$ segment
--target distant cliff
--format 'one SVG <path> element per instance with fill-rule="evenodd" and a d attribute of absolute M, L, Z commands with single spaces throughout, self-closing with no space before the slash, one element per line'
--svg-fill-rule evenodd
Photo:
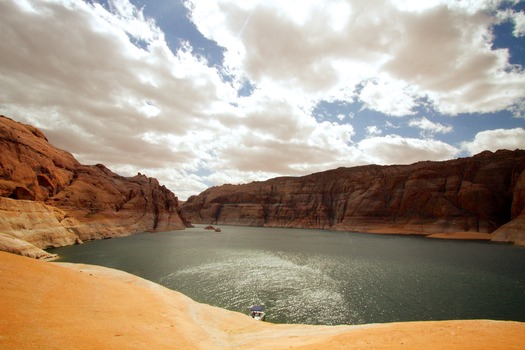
<path fill-rule="evenodd" d="M 178 212 L 179 206 L 177 197 L 155 179 L 139 174 L 133 177 L 119 176 L 100 164 L 92 166 L 81 165 L 72 155 L 51 145 L 41 131 L 34 127 L 16 122 L 0 115 L 0 249 L 35 257 L 47 257 L 46 253 L 39 249 L 67 245 L 89 240 L 128 235 L 141 232 L 183 229 L 185 226 Z"/>
<path fill-rule="evenodd" d="M 467 233 L 463 238 L 468 238 L 468 233 L 487 233 L 487 239 L 525 245 L 525 150 L 507 151 L 502 150 L 495 153 L 487 151 L 472 157 L 440 162 L 420 162 L 410 165 L 379 166 L 375 165 L 336 169 L 301 177 L 282 177 L 241 185 L 226 185 L 210 188 L 198 195 L 189 198 L 182 207 L 182 214 L 193 223 L 330 229 L 335 230 L 386 233 L 403 233 L 428 235 L 438 233 Z"/>

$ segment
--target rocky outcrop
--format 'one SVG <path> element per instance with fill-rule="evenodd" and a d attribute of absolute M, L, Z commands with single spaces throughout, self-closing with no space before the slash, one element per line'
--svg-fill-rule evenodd
<path fill-rule="evenodd" d="M 16 199 L 34 200 L 43 201 L 59 192 L 71 182 L 75 171 L 80 165 L 70 153 L 56 148 L 51 145 L 41 131 L 29 125 L 18 123 L 1 115 L 0 118 L 0 164 L 0 196 Z"/>
<path fill-rule="evenodd" d="M 440 162 L 421 162 L 410 165 L 378 166 L 372 165 L 349 168 L 341 168 L 301 177 L 283 177 L 241 185 L 225 185 L 211 188 L 187 200 L 182 208 L 183 215 L 193 223 L 306 228 L 318 228 L 349 231 L 421 234 L 425 235 L 448 232 L 475 233 L 485 233 L 489 239 L 494 231 L 496 240 L 520 243 L 525 235 L 524 221 L 525 185 L 525 150 L 507 151 L 503 150 L 493 153 L 487 151 L 472 157 Z"/>
<path fill-rule="evenodd" d="M 79 237 L 65 227 L 63 223 L 66 216 L 65 212 L 55 207 L 49 206 L 41 202 L 25 200 L 16 200 L 0 197 L 0 218 L 1 232 L 10 236 L 27 242 L 38 248 L 47 248 L 59 246 L 71 245 L 79 242 Z"/>
<path fill-rule="evenodd" d="M 37 247 L 32 244 L 4 233 L 0 233 L 0 251 L 16 254 L 37 259 L 52 260 L 56 258 L 56 255 L 47 252 Z"/>
<path fill-rule="evenodd" d="M 19 123 L 0 115 L 0 199 L 0 233 L 24 241 L 38 249 L 42 249 L 73 244 L 88 240 L 121 236 L 147 231 L 160 231 L 178 229 L 183 229 L 185 225 L 178 212 L 179 208 L 177 197 L 155 179 L 139 174 L 133 177 L 124 177 L 114 173 L 101 164 L 90 166 L 80 164 L 72 155 L 51 145 L 41 131 L 31 126 Z M 9 250 L 6 246 L 10 241 L 4 241 L 3 250 Z"/>
<path fill-rule="evenodd" d="M 65 210 L 74 221 L 65 221 L 64 225 L 77 234 L 81 240 L 89 240 L 122 236 L 145 231 L 165 231 L 175 229 L 183 229 L 184 225 L 178 213 L 178 201 L 174 194 L 156 180 L 141 174 L 131 177 L 122 177 L 112 172 L 103 165 L 99 164 L 95 166 L 82 166 L 76 169 L 75 175 L 70 185 L 45 202 Z"/>
<path fill-rule="evenodd" d="M 504 242 L 513 242 L 520 245 L 525 245 L 525 171 L 521 170 L 525 168 L 525 160 L 522 160 L 520 164 L 516 167 L 516 171 L 511 182 L 515 183 L 513 190 L 511 212 L 511 220 L 499 228 L 494 233 L 493 241 Z"/>

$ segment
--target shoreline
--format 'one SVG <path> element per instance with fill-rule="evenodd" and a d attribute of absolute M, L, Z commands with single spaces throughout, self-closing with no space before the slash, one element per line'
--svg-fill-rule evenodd
<path fill-rule="evenodd" d="M 426 236 L 428 238 L 438 239 L 461 240 L 484 241 L 489 241 L 493 243 L 502 243 L 500 242 L 492 242 L 493 234 L 474 232 L 449 232 L 445 233 L 437 233 Z"/>
<path fill-rule="evenodd" d="M 483 233 L 471 231 L 455 232 L 447 232 L 425 233 L 418 231 L 396 228 L 379 228 L 375 229 L 358 231 L 341 230 L 321 229 L 318 230 L 323 230 L 337 232 L 344 232 L 362 234 L 383 235 L 406 236 L 416 236 L 424 238 L 451 240 L 476 241 L 486 241 L 491 243 L 504 244 L 512 244 L 505 242 L 496 242 L 492 241 L 493 233 Z M 219 225 L 215 224 L 214 228 L 215 232 L 221 232 L 220 226 L 251 227 L 257 227 L 274 228 L 267 226 L 253 226 Z M 51 262 L 60 259 L 59 255 L 55 254 L 51 256 L 39 258 L 39 260 Z M 206 229 L 207 224 L 194 224 L 204 226 L 201 228 Z M 289 228 L 291 229 L 310 229 L 308 228 Z M 277 228 L 287 228 L 289 227 L 274 227 Z M 196 228 L 194 226 L 186 228 Z M 82 244 L 87 243 L 88 241 L 81 243 Z"/>
<path fill-rule="evenodd" d="M 482 241 L 487 241 L 492 242 L 492 238 L 494 237 L 494 233 L 484 233 L 472 231 L 439 232 L 427 233 L 419 231 L 410 230 L 397 228 L 379 228 L 375 229 L 371 229 L 361 233 L 384 235 L 416 236 L 420 236 L 426 238 L 438 239 L 459 240 Z"/>
<path fill-rule="evenodd" d="M 505 242 L 495 242 L 491 240 L 494 238 L 494 233 L 486 233 L 475 231 L 454 231 L 428 230 L 434 226 L 431 225 L 427 226 L 427 231 L 423 228 L 419 230 L 409 228 L 384 226 L 368 227 L 360 227 L 356 229 L 345 228 L 334 226 L 329 228 L 309 227 L 266 226 L 236 225 L 231 223 L 219 224 L 212 224 L 215 225 L 204 223 L 196 223 L 192 225 L 200 225 L 204 230 L 207 225 L 214 228 L 222 226 L 247 227 L 275 228 L 294 229 L 305 229 L 324 230 L 334 232 L 342 232 L 363 234 L 386 235 L 411 236 L 417 236 L 426 238 L 441 239 L 458 240 L 489 241 L 495 243 L 507 243 Z"/>
<path fill-rule="evenodd" d="M 46 262 L 1 252 L 0 276 L 2 283 L 0 290 L 0 308 L 4 311 L 0 323 L 0 347 L 24 349 L 43 348 L 79 349 L 105 348 L 122 349 L 136 348 L 175 349 L 286 349 L 290 348 L 313 349 L 378 349 L 462 349 L 466 348 L 487 349 L 517 349 L 525 345 L 525 322 L 482 320 L 430 321 L 359 325 L 322 326 L 278 324 L 256 321 L 246 315 L 195 302 L 183 294 L 121 271 L 92 265 Z"/>

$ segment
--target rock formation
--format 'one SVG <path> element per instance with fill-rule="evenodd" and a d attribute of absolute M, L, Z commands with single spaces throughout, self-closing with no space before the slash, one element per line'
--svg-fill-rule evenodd
<path fill-rule="evenodd" d="M 41 131 L 31 126 L 19 123 L 0 115 L 0 213 L 0 231 L 4 234 L 0 239 L 0 250 L 6 250 L 30 256 L 46 257 L 40 249 L 73 244 L 88 240 L 121 236 L 147 231 L 160 231 L 184 228 L 184 223 L 179 214 L 178 198 L 155 179 L 139 174 L 133 177 L 119 176 L 100 164 L 92 166 L 82 165 L 69 153 L 52 146 Z M 7 239 L 6 235 L 16 239 Z"/>
<path fill-rule="evenodd" d="M 439 162 L 420 162 L 410 165 L 377 166 L 373 165 L 337 169 L 300 177 L 282 177 L 241 185 L 226 185 L 210 188 L 198 195 L 190 197 L 182 207 L 182 214 L 193 223 L 306 228 L 317 228 L 350 231 L 385 233 L 427 234 L 459 232 L 462 238 L 468 238 L 468 233 L 476 233 L 475 237 L 479 239 L 481 233 L 498 241 L 525 244 L 525 150 L 509 151 L 503 150 L 494 153 L 487 151 L 472 157 Z"/>

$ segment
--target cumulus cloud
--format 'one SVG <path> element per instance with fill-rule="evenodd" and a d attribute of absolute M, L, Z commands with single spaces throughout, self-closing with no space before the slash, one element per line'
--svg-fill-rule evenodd
<path fill-rule="evenodd" d="M 433 137 L 437 133 L 445 134 L 453 131 L 453 127 L 449 125 L 444 125 L 439 123 L 435 123 L 429 120 L 425 117 L 418 119 L 411 119 L 408 124 L 409 126 L 414 127 L 421 129 L 421 135 L 424 137 Z"/>
<path fill-rule="evenodd" d="M 418 98 L 426 98 L 442 113 L 454 115 L 461 113 L 488 113 L 510 108 L 522 100 L 525 75 L 522 70 L 512 69 L 508 62 L 508 50 L 491 48 L 491 26 L 499 21 L 496 17 L 491 17 L 487 13 L 496 12 L 501 1 L 460 2 L 456 1 L 416 1 L 339 0 L 326 4 L 313 1 L 302 2 L 300 7 L 284 6 L 282 1 L 254 0 L 240 3 L 233 0 L 222 0 L 214 3 L 186 0 L 192 11 L 192 19 L 203 34 L 227 49 L 225 60 L 231 71 L 249 78 L 260 87 L 287 86 L 288 93 L 310 94 L 312 98 L 325 99 L 342 94 L 350 97 L 359 93 L 359 85 L 366 82 L 360 97 L 368 108 L 394 116 L 412 114 Z M 345 16 L 337 16 L 333 8 L 341 8 Z"/>
<path fill-rule="evenodd" d="M 381 164 L 410 164 L 422 160 L 429 160 L 440 161 L 454 158 L 459 153 L 458 149 L 450 145 L 440 141 L 430 139 L 426 140 L 406 138 L 396 135 L 388 135 L 383 137 L 378 136 L 365 139 L 358 143 L 358 149 L 366 155 L 370 163 Z"/>
<path fill-rule="evenodd" d="M 360 93 L 360 99 L 365 103 L 365 107 L 369 109 L 381 112 L 389 115 L 398 117 L 415 114 L 414 108 L 417 106 L 416 99 L 418 97 L 408 91 L 410 89 L 405 85 L 398 81 L 388 80 L 377 80 L 375 81 L 370 81 L 366 83 Z"/>
<path fill-rule="evenodd" d="M 142 11 L 123 0 L 110 2 L 110 12 L 99 4 L 58 0 L 52 1 L 0 2 L 0 29 L 2 33 L 0 65 L 2 108 L 9 116 L 40 127 L 54 144 L 70 151 L 84 164 L 104 163 L 116 171 L 130 176 L 139 171 L 158 178 L 183 198 L 207 188 L 216 177 L 213 172 L 224 172 L 223 180 L 230 173 L 238 179 L 266 178 L 276 174 L 304 174 L 311 170 L 343 165 L 348 159 L 348 144 L 353 133 L 353 126 L 316 122 L 308 113 L 309 102 L 302 99 L 275 99 L 275 94 L 256 92 L 248 98 L 238 99 L 235 84 L 224 80 L 219 68 L 210 66 L 187 44 L 174 53 L 169 49 L 163 34 L 152 20 L 145 18 Z"/>
<path fill-rule="evenodd" d="M 367 137 L 371 137 L 378 136 L 382 134 L 382 132 L 380 128 L 376 126 L 368 126 L 366 129 L 366 133 Z"/>
<path fill-rule="evenodd" d="M 419 88 L 420 94 L 425 95 L 440 112 L 453 115 L 460 113 L 471 113 L 478 112 L 485 113 L 498 111 L 511 107 L 521 99 L 522 94 L 519 90 L 525 83 L 524 71 L 513 69 L 508 62 L 508 50 L 492 50 L 490 41 L 491 35 L 489 30 L 492 20 L 481 13 L 472 14 L 441 6 L 417 15 L 403 14 L 404 34 L 391 48 L 394 57 L 383 67 L 393 76 Z"/>
<path fill-rule="evenodd" d="M 82 163 L 104 163 L 114 169 L 126 169 L 150 173 L 155 169 L 172 166 L 184 171 L 196 170 L 207 151 L 201 147 L 192 145 L 195 137 L 201 137 L 205 143 L 214 127 L 204 110 L 219 100 L 228 101 L 228 94 L 236 95 L 235 90 L 222 80 L 217 70 L 209 67 L 187 47 L 175 52 L 170 51 L 160 30 L 138 10 L 125 0 L 111 2 L 112 13 L 97 4 L 88 4 L 81 1 L 30 1 L 24 2 L 6 1 L 0 2 L 0 24 L 2 35 L 0 65 L 1 99 L 6 114 L 39 127 L 47 134 L 51 142 L 74 153 Z M 206 188 L 201 182 L 199 189 Z"/>
<path fill-rule="evenodd" d="M 513 129 L 500 129 L 483 131 L 476 134 L 476 135 L 472 141 L 464 142 L 462 144 L 462 148 L 472 155 L 479 153 L 486 150 L 495 151 L 502 149 L 525 149 L 525 129 L 521 128 L 515 128 Z"/>
<path fill-rule="evenodd" d="M 501 22 L 509 20 L 513 22 L 514 26 L 513 35 L 517 37 L 525 36 L 525 13 L 520 11 L 520 13 L 512 10 L 508 9 L 507 10 L 499 12 L 497 16 Z"/>
<path fill-rule="evenodd" d="M 513 14 L 513 19 L 515 24 L 515 28 L 513 34 L 517 37 L 525 36 L 525 13 L 521 12 L 520 12 Z"/>
<path fill-rule="evenodd" d="M 141 33 L 141 40 L 147 40 L 147 49 L 141 49 L 131 43 L 126 32 L 116 23 L 121 20 L 120 13 L 110 14 L 97 4 L 90 6 L 82 2 L 68 2 L 69 7 L 56 2 L 34 2 L 34 12 L 26 12 L 14 2 L 2 2 L 2 24 L 3 39 L 0 71 L 3 84 L 3 100 L 20 107 L 36 105 L 50 106 L 41 113 L 47 115 L 46 123 L 63 125 L 72 124 L 86 132 L 86 136 L 118 142 L 120 137 L 136 137 L 139 142 L 145 119 L 150 130 L 180 134 L 186 129 L 189 115 L 199 115 L 196 110 L 217 98 L 219 79 L 216 72 L 200 62 L 188 52 L 181 51 L 175 54 L 170 52 L 161 36 Z M 158 109 L 157 118 L 153 118 L 148 108 L 154 105 Z M 61 122 L 60 118 L 66 116 L 73 122 Z M 47 128 L 42 122 L 40 127 Z"/>
<path fill-rule="evenodd" d="M 166 35 L 155 22 L 127 0 L 109 0 L 107 9 L 96 2 L 76 0 L 0 0 L 0 97 L 2 113 L 42 129 L 53 144 L 71 152 L 84 164 L 102 163 L 124 175 L 133 175 L 139 171 L 158 178 L 182 198 L 200 192 L 210 185 L 261 180 L 278 175 L 301 175 L 336 167 L 372 163 L 407 163 L 424 159 L 439 160 L 451 158 L 459 153 L 455 147 L 430 139 L 419 140 L 392 135 L 385 136 L 360 113 L 364 110 L 396 117 L 411 116 L 410 126 L 421 129 L 423 138 L 448 131 L 450 127 L 424 118 L 414 118 L 423 102 L 446 114 L 486 112 L 508 109 L 519 115 L 524 111 L 524 71 L 508 65 L 508 51 L 491 49 L 491 26 L 502 19 L 489 14 L 497 10 L 500 1 L 480 0 L 473 8 L 456 1 L 408 1 L 350 0 L 285 2 L 273 0 L 251 0 L 185 1 L 191 19 L 202 34 L 224 49 L 224 62 L 209 62 L 194 50 L 191 42 L 183 42 L 175 49 L 167 44 Z M 361 111 L 338 111 L 327 121 L 319 122 L 312 116 L 316 105 L 335 101 L 362 105 Z M 509 14 L 516 24 L 517 36 L 522 34 L 520 14 Z M 364 130 L 368 133 L 362 141 L 355 143 L 356 130 Z M 249 93 L 239 94 L 239 90 L 250 85 Z"/>
<path fill-rule="evenodd" d="M 335 165 L 340 166 L 349 158 L 351 139 L 354 133 L 353 127 L 348 124 L 339 124 L 326 121 L 319 123 L 304 111 L 282 100 L 276 100 L 266 97 L 256 96 L 257 103 L 247 103 L 242 106 L 243 111 L 239 117 L 231 120 L 227 135 L 236 135 L 232 138 L 223 136 L 213 149 L 217 156 L 213 168 L 223 171 L 238 170 L 261 173 L 294 175 L 307 173 L 308 169 L 329 168 Z"/>

